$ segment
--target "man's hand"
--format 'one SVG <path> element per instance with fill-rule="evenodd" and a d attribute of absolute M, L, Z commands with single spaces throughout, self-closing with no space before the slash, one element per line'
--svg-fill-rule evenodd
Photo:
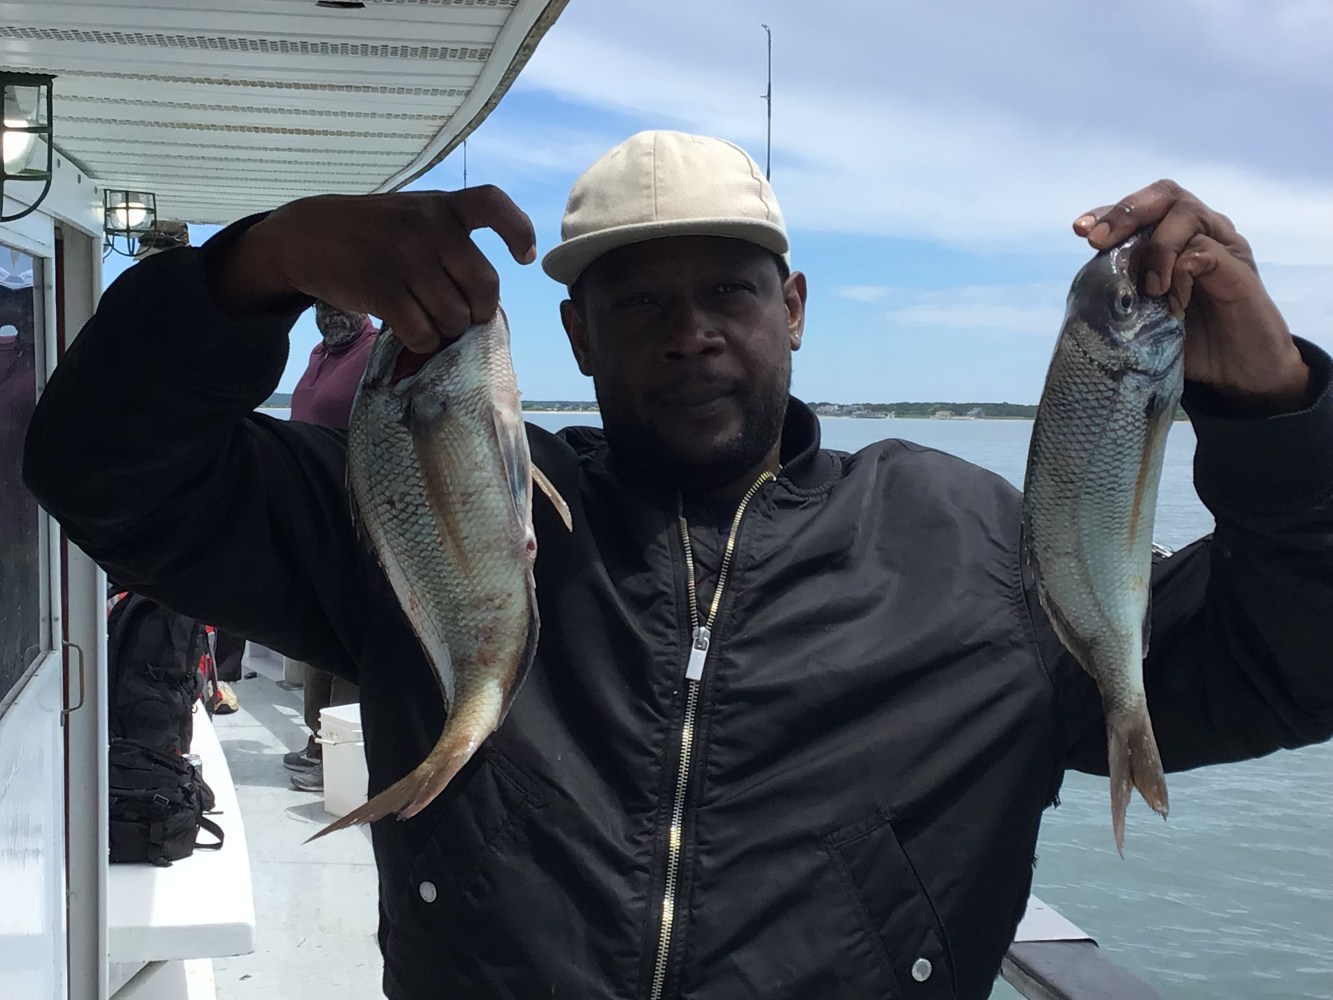
<path fill-rule="evenodd" d="M 275 308 L 297 293 L 315 297 L 346 311 L 369 313 L 381 317 L 410 351 L 426 355 L 459 336 L 471 324 L 489 321 L 500 303 L 498 274 L 469 236 L 475 229 L 490 228 L 502 238 L 516 261 L 526 264 L 536 259 L 534 231 L 530 219 L 498 187 L 482 186 L 454 192 L 427 191 L 365 196 L 315 196 L 286 204 L 246 231 L 217 263 L 210 282 L 218 307 L 230 312 L 249 312 Z"/>
<path fill-rule="evenodd" d="M 1211 209 L 1171 180 L 1161 180 L 1109 206 L 1082 215 L 1072 225 L 1097 251 L 1115 245 L 1145 225 L 1157 225 L 1145 255 L 1141 286 L 1148 295 L 1169 295 L 1185 313 L 1187 332 L 1184 359 L 1186 378 L 1209 385 L 1245 412 L 1278 413 L 1302 409 L 1308 402 L 1309 374 L 1282 316 L 1260 281 L 1250 246 L 1227 217 Z"/>

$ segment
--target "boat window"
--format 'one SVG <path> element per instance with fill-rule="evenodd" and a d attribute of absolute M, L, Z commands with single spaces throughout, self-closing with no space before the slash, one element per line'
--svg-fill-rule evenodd
<path fill-rule="evenodd" d="M 45 335 L 41 328 L 40 278 L 42 261 L 0 243 L 0 705 L 24 675 L 50 649 L 45 575 L 46 551 L 38 504 L 23 486 L 21 474 L 23 439 L 35 403 Z"/>

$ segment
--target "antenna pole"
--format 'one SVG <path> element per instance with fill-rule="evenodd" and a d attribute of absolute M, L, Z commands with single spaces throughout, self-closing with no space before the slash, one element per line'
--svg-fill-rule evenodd
<path fill-rule="evenodd" d="M 467 139 L 464 139 L 462 146 L 463 158 L 463 188 L 466 189 L 468 185 L 467 176 Z"/>
<path fill-rule="evenodd" d="M 767 105 L 767 129 L 765 179 L 771 179 L 771 142 L 772 120 L 772 39 L 771 30 L 767 24 L 761 24 L 767 35 L 767 60 L 768 64 L 767 87 L 764 97 Z"/>

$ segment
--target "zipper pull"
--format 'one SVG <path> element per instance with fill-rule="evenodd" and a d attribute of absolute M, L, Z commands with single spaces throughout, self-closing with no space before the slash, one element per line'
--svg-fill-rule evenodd
<path fill-rule="evenodd" d="M 689 657 L 685 676 L 687 680 L 699 681 L 702 677 L 711 637 L 711 630 L 706 626 L 695 627 L 693 634 L 693 642 Z"/>

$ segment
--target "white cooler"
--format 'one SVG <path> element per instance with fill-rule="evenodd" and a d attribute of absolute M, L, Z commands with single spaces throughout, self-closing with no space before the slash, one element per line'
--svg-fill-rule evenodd
<path fill-rule="evenodd" d="M 359 703 L 324 708 L 320 713 L 320 732 L 319 741 L 323 746 L 322 753 L 324 784 L 324 810 L 335 817 L 342 817 L 367 801 L 368 772 L 365 757 Z"/>

